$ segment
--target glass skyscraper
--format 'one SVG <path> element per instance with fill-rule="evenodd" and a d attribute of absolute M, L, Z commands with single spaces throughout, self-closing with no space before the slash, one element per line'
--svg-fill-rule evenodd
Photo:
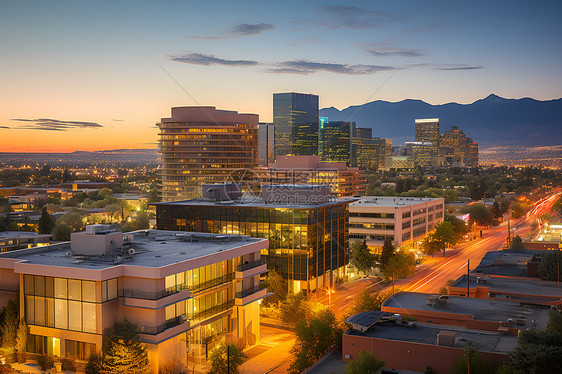
<path fill-rule="evenodd" d="M 319 106 L 319 98 L 317 95 L 296 93 L 278 93 L 273 95 L 273 121 L 275 129 L 275 156 L 296 155 L 313 155 L 318 154 Z"/>
<path fill-rule="evenodd" d="M 355 122 L 333 121 L 329 122 L 320 121 L 319 142 L 319 154 L 322 161 L 331 162 L 346 162 L 348 166 L 352 165 L 353 163 L 352 141 L 355 134 Z"/>
<path fill-rule="evenodd" d="M 431 119 L 415 119 L 415 142 L 423 143 L 423 146 L 418 148 L 417 156 L 414 156 L 417 165 L 425 167 L 436 167 L 438 163 L 438 153 L 440 132 L 439 127 L 439 118 L 435 118 Z"/>

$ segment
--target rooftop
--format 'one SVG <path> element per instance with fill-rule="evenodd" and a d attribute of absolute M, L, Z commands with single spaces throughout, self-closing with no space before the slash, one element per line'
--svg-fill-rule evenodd
<path fill-rule="evenodd" d="M 398 197 L 376 196 L 364 196 L 358 201 L 349 205 L 352 207 L 360 206 L 377 207 L 392 207 L 409 206 L 418 204 L 431 202 L 444 201 L 444 198 L 409 197 Z"/>
<path fill-rule="evenodd" d="M 511 318 L 525 321 L 525 328 L 532 327 L 532 321 L 536 320 L 536 327 L 545 328 L 548 321 L 548 309 L 544 308 L 524 305 L 520 303 L 502 299 L 489 299 L 471 298 L 449 295 L 446 302 L 432 306 L 427 304 L 428 298 L 435 295 L 426 293 L 400 292 L 390 297 L 383 303 L 383 307 L 402 308 L 408 310 L 430 311 L 455 314 L 472 315 L 474 320 L 491 321 L 506 321 Z"/>
<path fill-rule="evenodd" d="M 351 203 L 357 200 L 356 198 L 330 198 L 329 202 L 315 204 L 297 203 L 267 203 L 260 197 L 252 197 L 248 198 L 244 198 L 238 201 L 213 201 L 201 199 L 196 199 L 179 201 L 156 203 L 150 205 L 177 206 L 213 206 L 220 207 L 225 206 L 265 208 L 272 208 L 311 209 L 348 203 Z"/>
<path fill-rule="evenodd" d="M 18 238 L 21 239 L 42 238 L 47 238 L 52 237 L 52 234 L 40 234 L 35 232 L 15 231 L 2 231 L 4 232 L 0 232 L 0 240 L 5 239 L 14 239 Z"/>
<path fill-rule="evenodd" d="M 240 247 L 249 244 L 263 242 L 264 249 L 267 245 L 267 240 L 241 235 L 225 235 L 159 230 L 141 230 L 125 234 L 124 254 L 102 256 L 86 256 L 74 255 L 71 251 L 71 242 L 66 242 L 42 247 L 12 251 L 0 254 L 0 263 L 5 259 L 17 259 L 32 264 L 85 269 L 101 270 L 110 268 L 120 264 L 139 267 L 158 268 L 206 256 Z M 134 250 L 131 255 L 129 250 Z"/>
<path fill-rule="evenodd" d="M 538 262 L 543 251 L 518 249 L 516 250 L 509 250 L 493 251 L 487 252 L 479 264 L 472 272 L 473 274 L 499 275 L 519 277 L 528 277 L 528 271 L 527 264 L 531 262 Z"/>
<path fill-rule="evenodd" d="M 391 323 L 378 323 L 365 333 L 350 329 L 344 333 L 348 335 L 365 336 L 374 338 L 417 343 L 433 345 L 437 345 L 437 337 L 440 332 L 445 331 L 455 335 L 454 344 L 455 348 L 465 349 L 469 343 L 475 346 L 481 351 L 507 353 L 513 350 L 517 344 L 517 337 L 513 335 L 504 335 L 496 333 L 475 331 L 462 328 L 449 327 L 445 328 L 429 324 L 417 323 L 416 327 Z"/>
<path fill-rule="evenodd" d="M 527 278 L 507 278 L 499 276 L 488 275 L 484 276 L 473 276 L 470 277 L 470 288 L 483 287 L 488 287 L 492 296 L 497 293 L 514 294 L 514 298 L 527 300 L 531 302 L 534 300 L 539 300 L 539 296 L 544 297 L 549 297 L 562 299 L 562 288 L 557 286 L 557 282 L 549 281 L 544 281 L 539 279 Z M 467 288 L 467 277 L 466 274 L 456 280 L 450 287 Z M 536 294 L 537 298 L 533 298 Z"/>

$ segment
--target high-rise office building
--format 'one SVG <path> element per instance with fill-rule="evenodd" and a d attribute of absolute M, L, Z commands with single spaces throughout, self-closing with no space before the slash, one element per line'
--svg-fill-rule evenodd
<path fill-rule="evenodd" d="M 434 118 L 430 119 L 415 119 L 415 142 L 420 142 L 427 143 L 422 147 L 417 148 L 421 153 L 419 154 L 420 160 L 417 164 L 424 167 L 434 167 L 438 165 L 438 152 L 440 132 L 439 127 L 439 118 Z"/>
<path fill-rule="evenodd" d="M 373 138 L 373 140 L 376 145 L 376 149 L 377 169 L 381 170 L 386 168 L 386 157 L 392 156 L 392 140 L 388 138 Z"/>
<path fill-rule="evenodd" d="M 171 118 L 163 118 L 157 125 L 160 129 L 159 140 L 162 163 L 160 174 L 160 195 L 161 201 L 182 200 L 201 197 L 201 186 L 206 183 L 218 183 L 228 181 L 236 171 L 255 168 L 258 162 L 258 114 L 239 114 L 235 111 L 218 110 L 213 107 L 176 107 L 171 110 L 172 114 Z"/>
<path fill-rule="evenodd" d="M 268 164 L 275 161 L 274 152 L 274 127 L 273 123 L 259 123 L 258 140 L 259 138 L 259 166 L 268 166 Z"/>
<path fill-rule="evenodd" d="M 318 95 L 295 93 L 278 93 L 273 95 L 273 121 L 275 129 L 275 156 L 294 155 L 313 155 L 318 154 L 319 102 Z"/>
<path fill-rule="evenodd" d="M 355 122 L 333 121 L 327 121 L 329 122 L 320 121 L 319 140 L 319 155 L 322 161 L 329 162 L 344 162 L 348 164 L 348 166 L 352 164 L 353 153 L 352 150 L 353 143 L 352 142 L 355 132 Z"/>
<path fill-rule="evenodd" d="M 437 166 L 438 156 L 438 148 L 434 147 L 433 142 L 428 142 L 417 141 L 413 142 L 405 142 L 406 154 L 407 156 L 411 156 L 416 167 L 433 167 Z"/>
<path fill-rule="evenodd" d="M 461 130 L 458 127 L 454 126 L 453 127 L 440 136 L 439 145 L 439 153 L 440 165 L 445 166 L 477 166 L 478 154 L 478 145 Z M 474 157 L 474 153 L 476 153 L 476 160 Z"/>

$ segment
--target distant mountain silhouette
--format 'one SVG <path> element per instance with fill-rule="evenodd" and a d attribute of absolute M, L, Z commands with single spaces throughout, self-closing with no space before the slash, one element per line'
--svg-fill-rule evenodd
<path fill-rule="evenodd" d="M 320 116 L 330 118 L 328 120 L 355 121 L 357 126 L 373 128 L 373 137 L 390 137 L 395 145 L 414 140 L 414 120 L 424 118 L 440 118 L 440 132 L 443 133 L 453 125 L 457 126 L 480 145 L 555 145 L 562 144 L 562 99 L 541 101 L 529 98 L 517 99 L 506 99 L 493 94 L 487 97 L 468 104 L 449 103 L 441 105 L 432 105 L 419 100 L 408 99 L 399 102 L 375 101 L 359 106 L 352 106 L 340 111 L 333 107 L 321 109 Z"/>

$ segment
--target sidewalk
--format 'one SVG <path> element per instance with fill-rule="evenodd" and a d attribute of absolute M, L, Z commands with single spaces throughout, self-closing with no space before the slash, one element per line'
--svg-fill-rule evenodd
<path fill-rule="evenodd" d="M 288 330 L 262 325 L 260 343 L 256 346 L 244 351 L 249 358 L 241 365 L 239 370 L 241 374 L 260 374 L 269 373 L 286 372 L 285 366 L 288 364 L 292 356 L 290 352 L 294 344 L 295 340 L 295 335 Z M 280 369 L 283 371 L 278 371 Z"/>

